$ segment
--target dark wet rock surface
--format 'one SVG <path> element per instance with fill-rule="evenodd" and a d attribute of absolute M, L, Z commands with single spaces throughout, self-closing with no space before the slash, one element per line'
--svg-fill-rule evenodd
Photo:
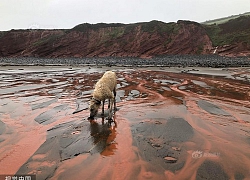
<path fill-rule="evenodd" d="M 199 100 L 197 104 L 203 109 L 208 112 L 212 114 L 219 115 L 230 116 L 230 114 L 225 111 L 217 106 L 218 105 L 215 105 L 207 101 L 203 100 Z"/>
<path fill-rule="evenodd" d="M 83 100 L 76 100 L 77 105 L 75 106 L 77 106 L 76 109 L 73 113 L 74 114 L 80 112 L 84 110 L 87 110 L 88 108 L 88 103 L 86 102 L 81 101 Z"/>
<path fill-rule="evenodd" d="M 32 170 L 34 175 L 35 173 L 37 178 L 38 179 L 46 179 L 50 178 L 57 168 L 58 164 L 60 161 L 60 157 L 59 148 L 57 145 L 55 137 L 50 139 L 46 140 L 47 141 L 40 146 L 40 147 L 28 161 L 15 173 L 18 174 L 29 174 Z M 34 165 L 36 166 L 34 169 Z"/>
<path fill-rule="evenodd" d="M 243 177 L 245 176 L 239 173 L 236 173 L 234 177 L 235 179 L 236 180 L 244 180 L 245 177 Z"/>
<path fill-rule="evenodd" d="M 109 129 L 109 124 L 107 123 L 103 124 L 103 125 L 93 121 L 90 125 L 86 118 L 81 120 L 76 120 L 58 125 L 52 128 L 47 130 L 48 134 L 46 140 L 34 154 L 19 170 L 16 174 L 28 174 L 31 170 L 32 164 L 38 164 L 43 162 L 47 162 L 52 165 L 41 166 L 36 169 L 38 179 L 45 179 L 51 176 L 62 161 L 65 161 L 72 158 L 84 153 L 88 153 L 92 154 L 96 153 L 101 152 L 105 149 L 107 145 L 106 141 L 111 132 Z M 35 158 L 35 156 L 43 155 L 47 157 L 41 158 Z"/>
<path fill-rule="evenodd" d="M 189 140 L 193 137 L 194 133 L 193 129 L 187 121 L 181 118 L 171 118 L 169 119 L 153 119 L 149 121 L 142 122 L 132 127 L 132 132 L 134 139 L 134 144 L 139 147 L 140 151 L 139 152 L 142 157 L 146 160 L 170 170 L 175 171 L 182 167 L 185 162 L 181 161 L 179 163 L 177 159 L 182 152 L 174 150 L 172 146 L 180 145 L 181 142 L 184 142 Z M 169 163 L 176 163 L 174 164 L 167 164 Z"/>
<path fill-rule="evenodd" d="M 36 104 L 32 104 L 31 108 L 32 106 L 32 110 L 43 108 L 48 106 L 53 103 L 54 103 L 59 99 L 55 98 L 54 99 L 44 102 Z"/>
<path fill-rule="evenodd" d="M 221 180 L 225 180 L 229 179 L 228 175 L 225 173 L 221 166 L 217 163 L 212 161 L 207 160 L 205 161 L 204 161 L 202 165 L 201 165 L 197 171 L 197 174 L 196 179 L 198 180 L 202 180 L 206 179 L 215 180 L 219 179 Z"/>
<path fill-rule="evenodd" d="M 168 156 L 163 159 L 166 160 L 166 162 L 170 163 L 174 163 L 177 162 L 177 159 L 170 156 Z"/>
<path fill-rule="evenodd" d="M 3 123 L 0 119 L 0 135 L 3 134 L 6 128 L 5 123 Z M 1 141 L 1 140 L 0 139 L 0 141 Z"/>
<path fill-rule="evenodd" d="M 56 119 L 54 119 L 54 118 L 58 112 L 64 111 L 67 107 L 68 105 L 66 104 L 61 105 L 57 106 L 52 109 L 48 111 L 44 112 L 35 118 L 34 120 L 40 124 L 48 124 L 54 121 L 56 121 Z"/>

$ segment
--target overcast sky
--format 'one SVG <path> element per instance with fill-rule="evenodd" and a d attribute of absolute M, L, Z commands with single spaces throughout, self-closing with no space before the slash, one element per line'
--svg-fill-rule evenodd
<path fill-rule="evenodd" d="M 126 23 L 145 22 L 153 20 L 159 20 L 165 22 L 175 22 L 178 20 L 190 20 L 198 22 L 234 15 L 245 13 L 250 11 L 250 0 L 0 0 L 0 30 L 21 29 L 37 28 L 42 29 L 66 29 L 74 27 L 76 25 L 87 22 L 92 24 L 101 22 L 108 23 Z"/>

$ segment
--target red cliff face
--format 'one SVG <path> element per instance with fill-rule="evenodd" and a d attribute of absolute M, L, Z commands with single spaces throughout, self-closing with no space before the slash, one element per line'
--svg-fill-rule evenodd
<path fill-rule="evenodd" d="M 210 50 L 212 47 L 212 43 L 209 38 L 204 29 L 200 24 L 192 22 L 184 21 L 178 21 L 177 24 L 179 27 L 179 29 L 177 33 L 172 35 L 172 41 L 168 44 L 166 53 L 169 54 L 207 54 Z"/>
<path fill-rule="evenodd" d="M 176 23 L 165 23 L 157 21 L 152 21 L 147 23 L 125 24 L 81 24 L 70 30 L 14 30 L 6 32 L 0 32 L 0 56 L 5 57 L 17 57 L 21 56 L 36 57 L 106 57 L 110 56 L 125 57 L 141 57 L 145 58 L 157 55 L 172 54 L 211 54 L 214 52 L 214 48 L 205 28 L 201 25 L 197 23 L 188 21 L 179 21 Z M 218 48 L 216 53 L 220 52 Z"/>
<path fill-rule="evenodd" d="M 212 48 L 210 52 L 211 54 L 216 53 L 214 54 L 218 54 L 222 56 L 233 57 L 250 57 L 250 44 L 249 44 L 245 42 L 238 42 L 240 43 L 236 43 L 227 45 L 223 45 L 215 47 Z"/>
<path fill-rule="evenodd" d="M 0 56 L 4 57 L 8 57 L 23 56 L 28 55 L 32 56 L 33 54 L 30 50 L 28 53 L 28 50 L 32 47 L 37 48 L 41 45 L 38 43 L 44 39 L 64 33 L 62 31 L 58 30 L 10 30 L 12 31 L 4 32 L 0 32 Z"/>

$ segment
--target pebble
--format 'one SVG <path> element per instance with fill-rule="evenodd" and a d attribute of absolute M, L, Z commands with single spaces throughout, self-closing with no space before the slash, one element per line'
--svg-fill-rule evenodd
<path fill-rule="evenodd" d="M 246 57 L 223 57 L 216 55 L 166 55 L 162 56 L 154 57 L 150 59 L 145 59 L 133 57 L 107 57 L 99 58 L 101 57 L 85 58 L 45 58 L 23 57 L 11 57 L 13 58 L 5 57 L 0 57 L 0 65 L 42 65 L 40 66 L 47 65 L 95 65 L 98 67 L 107 65 L 110 66 L 118 66 L 116 65 L 123 66 L 135 67 L 148 66 L 156 66 L 161 68 L 165 66 L 166 67 L 211 67 L 216 68 L 235 67 L 250 66 L 250 60 Z M 196 71 L 193 68 L 192 71 Z"/>
<path fill-rule="evenodd" d="M 164 161 L 165 159 L 167 163 L 173 163 L 177 162 L 177 159 L 173 157 L 169 156 L 165 156 L 167 157 L 164 157 Z"/>
<path fill-rule="evenodd" d="M 172 147 L 172 149 L 176 151 L 180 151 L 181 149 L 178 147 Z"/>
<path fill-rule="evenodd" d="M 152 147 L 158 148 L 160 148 L 163 147 L 159 144 L 152 144 L 151 143 Z"/>

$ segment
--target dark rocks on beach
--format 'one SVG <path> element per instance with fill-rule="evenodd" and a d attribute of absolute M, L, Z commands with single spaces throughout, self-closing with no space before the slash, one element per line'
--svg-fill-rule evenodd
<path fill-rule="evenodd" d="M 107 66 L 128 66 L 132 67 L 137 66 L 137 67 L 146 66 L 160 66 L 172 67 L 170 66 L 177 67 L 211 67 L 215 68 L 234 67 L 250 66 L 250 60 L 245 57 L 229 58 L 231 57 L 223 57 L 216 55 L 168 55 L 162 56 L 154 57 L 150 59 L 146 59 L 131 57 L 107 57 L 99 58 L 101 57 L 89 58 L 42 58 L 20 57 L 15 57 L 11 58 L 1 57 L 0 60 L 0 65 L 41 65 L 39 66 L 48 65 L 86 65 Z"/>

